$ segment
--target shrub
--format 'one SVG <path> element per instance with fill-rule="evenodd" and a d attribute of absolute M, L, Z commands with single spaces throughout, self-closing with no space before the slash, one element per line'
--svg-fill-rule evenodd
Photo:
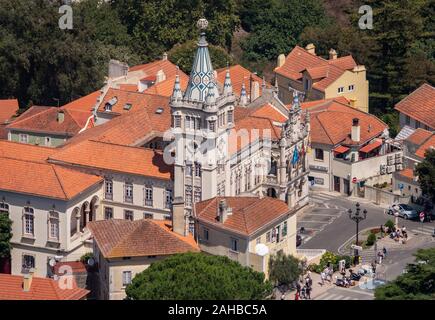
<path fill-rule="evenodd" d="M 87 252 L 89 253 L 85 253 L 82 257 L 81 255 L 80 262 L 81 262 L 87 265 L 89 259 L 92 258 L 93 258 L 93 253 L 91 252 Z"/>
<path fill-rule="evenodd" d="M 393 221 L 390 219 L 385 223 L 385 227 L 388 227 L 390 231 L 394 229 L 395 225 Z"/>
<path fill-rule="evenodd" d="M 368 246 L 372 246 L 376 241 L 376 235 L 374 233 L 370 233 L 367 239 L 366 244 Z"/>
<path fill-rule="evenodd" d="M 345 260 L 345 267 L 349 269 L 352 263 L 352 257 L 348 255 L 340 255 L 338 256 L 337 257 L 337 262 L 335 266 L 334 265 L 334 270 L 338 270 L 338 267 L 339 261 L 344 260 Z"/>

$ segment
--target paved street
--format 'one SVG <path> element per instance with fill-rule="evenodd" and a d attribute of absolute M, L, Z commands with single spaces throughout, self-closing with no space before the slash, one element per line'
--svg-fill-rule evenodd
<path fill-rule="evenodd" d="M 358 287 L 350 288 L 342 288 L 333 286 L 325 292 L 314 298 L 313 300 L 373 300 L 374 296 L 372 291 L 362 290 Z"/>

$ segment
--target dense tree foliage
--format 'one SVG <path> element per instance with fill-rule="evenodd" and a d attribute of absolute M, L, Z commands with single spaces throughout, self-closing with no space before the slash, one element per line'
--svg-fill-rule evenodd
<path fill-rule="evenodd" d="M 10 241 L 12 237 L 12 222 L 10 218 L 9 218 L 7 214 L 1 214 L 0 212 L 0 258 L 6 258 L 10 257 L 10 253 L 11 247 Z"/>
<path fill-rule="evenodd" d="M 280 252 L 278 254 L 271 257 L 269 261 L 269 279 L 277 285 L 285 285 L 290 286 L 295 280 L 296 282 L 303 271 L 301 262 L 295 257 L 291 255 L 286 255 Z"/>
<path fill-rule="evenodd" d="M 188 253 L 175 255 L 158 262 L 153 263 L 148 269 L 136 275 L 132 282 L 126 289 L 127 299 L 140 300 L 213 300 L 240 300 L 263 299 L 271 294 L 272 287 L 269 282 L 265 281 L 263 273 L 256 272 L 247 267 L 242 267 L 239 263 L 222 256 L 213 256 L 200 253 Z"/>
<path fill-rule="evenodd" d="M 168 53 L 169 59 L 170 61 L 179 66 L 182 71 L 188 74 L 190 74 L 194 57 L 197 49 L 197 41 L 190 41 L 183 44 L 174 46 Z M 209 51 L 211 58 L 213 62 L 213 67 L 216 69 L 222 68 L 233 64 L 233 59 L 223 48 L 213 45 L 209 45 Z"/>
<path fill-rule="evenodd" d="M 425 159 L 417 165 L 415 170 L 423 194 L 427 196 L 435 204 L 435 150 L 433 149 L 431 150 L 427 150 L 425 154 Z"/>
<path fill-rule="evenodd" d="M 416 259 L 415 264 L 409 264 L 406 269 L 406 273 L 401 275 L 396 279 L 383 286 L 376 288 L 375 295 L 376 300 L 435 300 L 435 248 L 431 248 L 429 249 L 419 249 L 415 255 Z"/>

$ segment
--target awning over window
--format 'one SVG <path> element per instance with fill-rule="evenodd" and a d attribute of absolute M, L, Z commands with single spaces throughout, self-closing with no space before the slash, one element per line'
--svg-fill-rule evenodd
<path fill-rule="evenodd" d="M 382 145 L 382 141 L 380 140 L 376 140 L 376 141 L 363 147 L 359 150 L 361 152 L 368 153 L 373 150 L 381 146 Z"/>
<path fill-rule="evenodd" d="M 347 147 L 343 146 L 339 146 L 334 149 L 332 150 L 336 153 L 340 153 L 339 154 L 347 152 L 350 149 Z"/>

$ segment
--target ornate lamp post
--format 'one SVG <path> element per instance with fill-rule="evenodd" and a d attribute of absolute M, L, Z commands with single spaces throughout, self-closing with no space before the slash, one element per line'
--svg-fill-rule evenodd
<path fill-rule="evenodd" d="M 393 213 L 395 217 L 395 225 L 396 231 L 399 227 L 399 221 L 398 223 L 399 211 L 400 209 L 398 205 L 396 204 L 395 203 L 392 207 L 394 211 L 393 212 Z"/>
<path fill-rule="evenodd" d="M 359 203 L 356 203 L 356 210 L 355 212 L 350 209 L 348 210 L 349 218 L 354 221 L 356 222 L 356 244 L 358 247 L 358 242 L 359 224 L 360 222 L 366 219 L 367 214 L 367 210 L 365 208 L 363 211 L 362 216 L 360 213 L 361 210 L 360 205 Z M 359 254 L 358 249 L 355 249 L 355 262 L 359 261 Z"/>

